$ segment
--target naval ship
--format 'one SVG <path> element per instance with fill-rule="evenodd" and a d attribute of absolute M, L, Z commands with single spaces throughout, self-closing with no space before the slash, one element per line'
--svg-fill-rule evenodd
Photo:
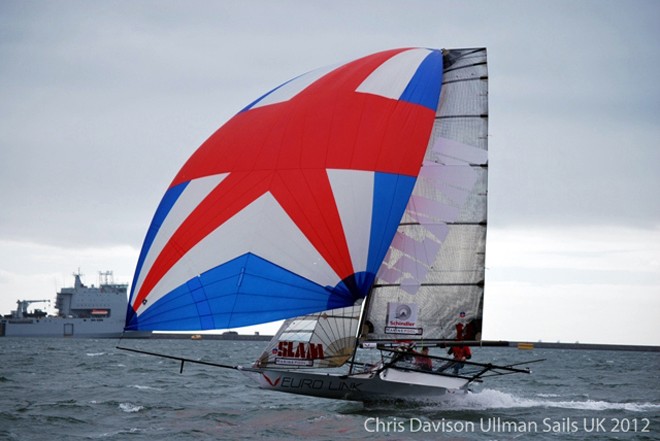
<path fill-rule="evenodd" d="M 80 271 L 74 275 L 75 279 L 74 286 L 69 288 L 62 288 L 57 294 L 55 306 L 58 314 L 50 316 L 40 309 L 28 310 L 29 304 L 48 302 L 48 300 L 17 300 L 17 309 L 0 319 L 0 336 L 15 337 L 73 337 L 96 338 L 115 338 L 121 336 L 123 330 L 127 305 L 127 285 L 114 283 L 112 271 L 99 272 L 99 286 L 87 286 L 82 283 Z"/>

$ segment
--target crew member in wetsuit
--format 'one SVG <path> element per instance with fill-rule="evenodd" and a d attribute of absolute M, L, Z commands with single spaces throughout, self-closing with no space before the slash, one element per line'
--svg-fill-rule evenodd
<path fill-rule="evenodd" d="M 429 349 L 428 347 L 424 347 L 421 349 L 421 353 L 416 353 L 414 360 L 414 365 L 421 370 L 428 371 L 432 371 L 432 360 L 428 357 Z"/>
<path fill-rule="evenodd" d="M 441 372 L 451 367 L 455 375 L 465 366 L 464 362 L 470 359 L 472 354 L 469 346 L 453 346 L 448 350 L 448 354 L 453 356 L 454 360 L 446 363 L 437 370 Z M 463 329 L 463 325 L 459 322 L 456 326 L 456 332 L 457 330 L 456 339 L 458 341 L 464 341 Z"/>

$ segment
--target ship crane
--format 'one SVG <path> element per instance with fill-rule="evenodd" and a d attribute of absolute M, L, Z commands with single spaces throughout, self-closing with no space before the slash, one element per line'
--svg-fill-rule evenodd
<path fill-rule="evenodd" d="M 17 308 L 14 312 L 14 318 L 22 318 L 27 317 L 28 313 L 28 306 L 33 303 L 50 302 L 50 300 L 17 300 Z"/>

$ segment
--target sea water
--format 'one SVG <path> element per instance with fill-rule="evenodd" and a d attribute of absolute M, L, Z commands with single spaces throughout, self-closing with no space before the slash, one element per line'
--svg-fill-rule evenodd
<path fill-rule="evenodd" d="M 531 365 L 532 375 L 519 374 L 489 378 L 468 394 L 452 395 L 433 403 L 369 405 L 260 390 L 238 371 L 190 364 L 179 374 L 179 362 L 117 350 L 117 340 L 0 338 L 0 440 L 276 440 L 421 439 L 476 440 L 555 440 L 660 439 L 660 353 L 537 349 L 525 352 L 510 348 L 475 348 L 473 361 L 510 364 L 545 357 L 545 362 Z M 266 342 L 201 340 L 124 340 L 120 344 L 147 350 L 225 364 L 249 364 L 260 355 Z"/>

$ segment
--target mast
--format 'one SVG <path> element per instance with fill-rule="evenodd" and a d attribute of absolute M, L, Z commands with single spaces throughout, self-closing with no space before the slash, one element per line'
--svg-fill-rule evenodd
<path fill-rule="evenodd" d="M 368 294 L 364 299 L 362 303 L 362 307 L 358 324 L 355 346 L 353 352 L 350 364 L 349 371 L 349 375 L 353 373 L 353 369 L 355 365 L 355 361 L 361 338 L 363 335 L 362 331 L 366 321 L 366 315 L 368 310 L 368 306 L 371 296 L 373 289 L 373 285 Z"/>

